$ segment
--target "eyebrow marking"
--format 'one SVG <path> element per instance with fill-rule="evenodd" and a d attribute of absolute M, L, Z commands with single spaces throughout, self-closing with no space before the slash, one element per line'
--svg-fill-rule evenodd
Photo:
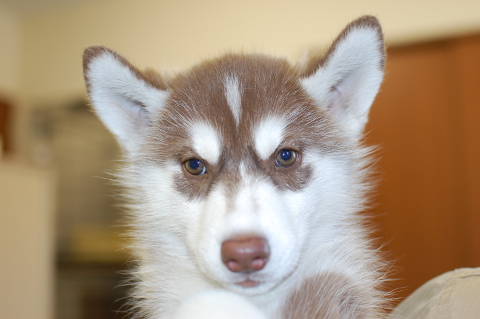
<path fill-rule="evenodd" d="M 211 164 L 216 164 L 220 157 L 222 146 L 222 142 L 221 138 L 216 130 L 209 124 L 205 122 L 196 122 L 190 125 L 189 132 L 190 139 L 193 143 L 193 147 L 196 153 Z"/>
<path fill-rule="evenodd" d="M 239 82 L 237 76 L 226 76 L 224 82 L 224 86 L 225 90 L 224 92 L 226 99 L 235 120 L 237 127 L 240 120 L 242 108 L 241 110 L 241 90 Z"/>
<path fill-rule="evenodd" d="M 286 125 L 285 120 L 278 117 L 269 117 L 261 122 L 257 127 L 254 132 L 254 142 L 256 151 L 259 156 L 262 160 L 266 160 L 277 148 L 282 141 Z"/>

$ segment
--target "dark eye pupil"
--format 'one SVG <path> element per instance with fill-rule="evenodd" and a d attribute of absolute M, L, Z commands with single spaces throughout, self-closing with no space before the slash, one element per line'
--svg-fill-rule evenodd
<path fill-rule="evenodd" d="M 198 159 L 189 159 L 183 163 L 184 169 L 189 173 L 193 175 L 201 175 L 205 173 L 206 172 L 206 168 L 202 161 Z"/>
<path fill-rule="evenodd" d="M 277 166 L 282 167 L 289 167 L 293 165 L 296 161 L 297 157 L 297 153 L 295 151 L 288 149 L 281 149 L 277 154 L 275 160 Z"/>
<path fill-rule="evenodd" d="M 285 161 L 287 161 L 291 159 L 292 155 L 291 151 L 289 150 L 282 150 L 280 154 L 281 159 Z"/>
<path fill-rule="evenodd" d="M 192 159 L 188 161 L 188 164 L 190 168 L 194 170 L 198 169 L 201 164 L 201 161 L 196 159 Z"/>

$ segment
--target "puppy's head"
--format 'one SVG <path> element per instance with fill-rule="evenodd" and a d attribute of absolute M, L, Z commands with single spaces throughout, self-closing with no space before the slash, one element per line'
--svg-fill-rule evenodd
<path fill-rule="evenodd" d="M 84 53 L 84 71 L 91 102 L 99 117 L 117 138 L 135 172 L 134 187 L 138 188 L 142 203 L 138 216 L 145 235 L 144 241 L 152 247 L 179 246 L 184 256 L 170 257 L 193 259 L 202 272 L 213 281 L 230 289 L 248 294 L 260 293 L 269 290 L 290 275 L 309 246 L 331 241 L 347 215 L 357 211 L 362 204 L 360 181 L 355 147 L 367 120 L 368 112 L 382 80 L 384 57 L 383 39 L 378 21 L 372 17 L 362 17 L 347 26 L 324 57 L 312 58 L 304 65 L 293 68 L 286 60 L 257 55 L 229 55 L 203 63 L 167 81 L 139 71 L 118 54 L 104 47 L 90 47 Z"/>

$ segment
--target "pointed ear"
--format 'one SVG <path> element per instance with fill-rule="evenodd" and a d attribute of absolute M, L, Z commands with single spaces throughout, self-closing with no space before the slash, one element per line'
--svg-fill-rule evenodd
<path fill-rule="evenodd" d="M 164 105 L 168 95 L 163 84 L 144 75 L 124 58 L 108 48 L 97 46 L 86 48 L 83 58 L 84 75 L 90 99 L 94 109 L 99 117 L 110 131 L 114 134 L 127 155 L 134 155 L 139 151 L 149 128 L 157 115 Z"/>
<path fill-rule="evenodd" d="M 341 125 L 352 138 L 359 138 L 368 119 L 369 109 L 378 91 L 383 78 L 385 55 L 383 36 L 380 24 L 376 18 L 371 16 L 364 16 L 354 21 L 348 25 L 334 42 L 324 57 L 310 59 L 301 74 L 303 87 L 312 98 L 322 107 L 327 107 Z"/>

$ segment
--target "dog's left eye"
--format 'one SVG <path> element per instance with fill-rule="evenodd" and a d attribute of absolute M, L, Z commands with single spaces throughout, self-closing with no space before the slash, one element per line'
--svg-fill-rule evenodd
<path fill-rule="evenodd" d="M 297 154 L 295 151 L 288 149 L 281 149 L 277 154 L 275 160 L 277 166 L 284 167 L 289 167 L 293 165 L 296 162 L 297 158 Z"/>
<path fill-rule="evenodd" d="M 206 170 L 206 168 L 204 164 L 200 160 L 196 159 L 192 159 L 185 161 L 184 164 L 183 163 L 185 170 L 189 173 L 193 175 L 200 175 L 205 174 Z"/>

